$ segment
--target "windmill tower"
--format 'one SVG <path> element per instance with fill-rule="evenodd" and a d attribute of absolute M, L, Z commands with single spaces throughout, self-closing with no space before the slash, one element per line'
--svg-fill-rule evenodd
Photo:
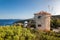
<path fill-rule="evenodd" d="M 34 19 L 36 23 L 36 29 L 47 31 L 50 31 L 50 18 L 51 14 L 43 11 L 40 12 L 35 14 L 34 15 Z"/>

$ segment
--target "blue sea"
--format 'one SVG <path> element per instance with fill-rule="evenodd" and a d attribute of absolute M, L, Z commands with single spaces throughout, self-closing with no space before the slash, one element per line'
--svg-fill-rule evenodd
<path fill-rule="evenodd" d="M 13 23 L 20 20 L 21 19 L 0 19 L 0 26 L 8 25 L 12 25 Z"/>

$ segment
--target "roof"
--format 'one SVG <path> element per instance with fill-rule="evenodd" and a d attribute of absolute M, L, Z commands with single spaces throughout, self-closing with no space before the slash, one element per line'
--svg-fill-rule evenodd
<path fill-rule="evenodd" d="M 51 14 L 45 11 L 40 11 L 40 12 L 33 14 L 36 15 L 51 15 Z"/>

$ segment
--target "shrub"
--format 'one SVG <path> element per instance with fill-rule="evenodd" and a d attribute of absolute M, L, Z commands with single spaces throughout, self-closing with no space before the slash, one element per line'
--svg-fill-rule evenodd
<path fill-rule="evenodd" d="M 52 32 L 46 32 L 40 31 L 33 29 L 28 28 L 24 28 L 20 26 L 0 26 L 0 40 L 60 40 L 60 34 L 58 34 L 54 32 L 50 31 Z"/>

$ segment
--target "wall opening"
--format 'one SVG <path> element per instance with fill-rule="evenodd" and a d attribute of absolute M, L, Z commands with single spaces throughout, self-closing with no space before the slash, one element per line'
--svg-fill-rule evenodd
<path fill-rule="evenodd" d="M 38 19 L 42 18 L 40 17 L 42 16 L 38 16 Z"/>
<path fill-rule="evenodd" d="M 41 27 L 41 24 L 39 24 L 38 27 Z"/>

